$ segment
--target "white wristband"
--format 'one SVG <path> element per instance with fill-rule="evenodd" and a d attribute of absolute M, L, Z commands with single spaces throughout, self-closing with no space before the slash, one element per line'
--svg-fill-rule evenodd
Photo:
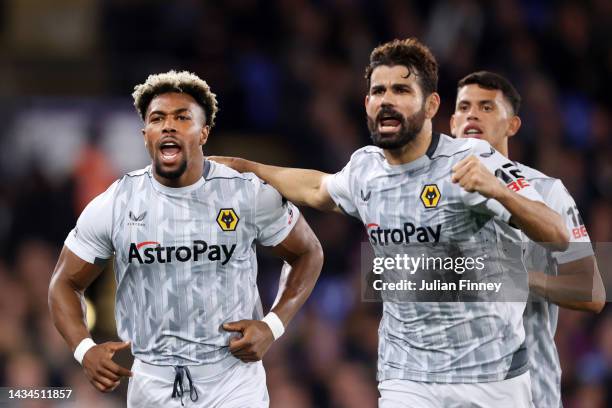
<path fill-rule="evenodd" d="M 82 361 L 84 357 L 84 356 L 89 349 L 97 345 L 96 344 L 91 338 L 84 338 L 75 349 L 74 354 L 75 359 L 82 365 Z"/>
<path fill-rule="evenodd" d="M 284 325 L 278 316 L 274 312 L 270 312 L 261 320 L 268 325 L 271 330 L 273 334 L 274 340 L 277 340 L 284 333 L 285 329 Z"/>

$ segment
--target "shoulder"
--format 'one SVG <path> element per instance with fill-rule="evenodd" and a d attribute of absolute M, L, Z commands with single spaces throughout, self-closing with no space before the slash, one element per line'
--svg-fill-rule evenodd
<path fill-rule="evenodd" d="M 125 174 L 114 182 L 106 191 L 99 196 L 112 196 L 113 198 L 117 197 L 128 196 L 133 193 L 137 189 L 139 189 L 149 181 L 152 176 L 150 171 L 151 165 L 147 166 L 147 167 L 129 172 Z"/>
<path fill-rule="evenodd" d="M 206 182 L 221 183 L 229 184 L 236 188 L 242 188 L 258 190 L 266 183 L 253 173 L 240 173 L 225 165 L 207 160 L 205 165 L 204 174 L 204 178 Z"/>
<path fill-rule="evenodd" d="M 386 160 L 382 149 L 372 145 L 368 145 L 357 150 L 352 154 L 349 161 L 341 172 L 346 177 L 360 177 L 364 174 L 371 174 L 373 170 L 379 168 L 384 164 Z"/>
<path fill-rule="evenodd" d="M 131 178 L 146 177 L 150 175 L 150 165 L 141 169 L 135 170 L 127 173 L 121 178 Z"/>
<path fill-rule="evenodd" d="M 561 181 L 557 179 L 549 176 L 543 173 L 542 172 L 524 164 L 518 162 L 514 162 L 516 166 L 527 179 L 532 180 L 539 180 L 548 182 L 552 184 L 556 181 Z"/>
<path fill-rule="evenodd" d="M 132 189 L 125 187 L 129 180 L 126 175 L 115 181 L 103 192 L 92 199 L 83 210 L 79 218 L 79 223 L 99 224 L 110 220 L 114 208 L 117 203 L 126 202 Z"/>
<path fill-rule="evenodd" d="M 378 147 L 372 145 L 368 145 L 361 148 L 355 151 L 351 156 L 349 163 L 354 164 L 376 161 L 384 161 L 385 157 L 382 149 Z"/>
<path fill-rule="evenodd" d="M 564 212 L 566 207 L 575 205 L 575 201 L 561 180 L 547 175 L 539 171 L 521 163 L 515 162 L 516 166 L 522 174 L 539 194 L 547 205 L 557 212 L 562 213 Z"/>
<path fill-rule="evenodd" d="M 514 163 L 521 173 L 534 187 L 547 202 L 547 197 L 554 196 L 569 195 L 561 180 L 547 175 L 531 167 L 515 161 Z"/>
<path fill-rule="evenodd" d="M 473 138 L 468 138 L 464 139 L 454 139 L 463 144 L 457 146 L 459 150 L 464 150 L 470 154 L 477 154 L 483 157 L 492 156 L 496 151 L 487 141 L 479 139 Z"/>
<path fill-rule="evenodd" d="M 240 173 L 229 167 L 223 164 L 207 160 L 205 163 L 204 175 L 203 175 L 206 181 L 219 180 L 217 181 L 228 180 L 235 180 L 240 183 L 244 182 L 246 183 L 256 181 L 261 181 L 255 174 L 251 173 Z"/>
<path fill-rule="evenodd" d="M 435 134 L 431 137 L 438 138 L 436 147 L 430 154 L 431 159 L 433 160 L 437 158 L 451 158 L 459 160 L 471 154 L 486 152 L 489 150 L 486 146 L 490 147 L 487 142 L 476 139 L 459 139 L 443 134 Z"/>
<path fill-rule="evenodd" d="M 141 169 L 135 170 L 127 173 L 117 180 L 113 185 L 117 184 L 117 187 L 138 183 L 147 180 L 152 176 L 150 170 L 151 166 L 150 165 Z"/>

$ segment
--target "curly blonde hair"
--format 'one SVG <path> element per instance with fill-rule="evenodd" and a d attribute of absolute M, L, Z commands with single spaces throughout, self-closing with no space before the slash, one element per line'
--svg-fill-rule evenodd
<path fill-rule="evenodd" d="M 218 111 L 218 106 L 216 96 L 211 90 L 208 84 L 203 80 L 193 73 L 186 71 L 177 72 L 172 70 L 168 72 L 151 75 L 150 74 L 145 83 L 136 85 L 132 94 L 134 101 L 134 105 L 143 121 L 144 121 L 148 107 L 153 98 L 161 94 L 174 92 L 181 93 L 185 93 L 193 97 L 196 101 L 203 109 L 205 113 L 206 125 L 212 127 L 215 123 L 215 118 Z"/>

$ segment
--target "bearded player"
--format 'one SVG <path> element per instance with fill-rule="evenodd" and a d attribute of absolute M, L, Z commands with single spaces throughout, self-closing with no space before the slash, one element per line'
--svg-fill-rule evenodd
<path fill-rule="evenodd" d="M 311 170 L 274 167 L 237 158 L 214 158 L 240 171 L 251 171 L 272 185 L 293 202 L 322 210 L 342 212 L 358 218 L 366 227 L 376 256 L 391 257 L 410 244 L 418 242 L 469 242 L 481 247 L 504 240 L 520 241 L 520 235 L 511 225 L 519 227 L 530 237 L 560 249 L 568 246 L 568 235 L 560 216 L 543 204 L 537 192 L 516 174 L 514 165 L 484 142 L 476 140 L 459 140 L 432 132 L 432 119 L 438 110 L 440 99 L 437 93 L 437 64 L 429 49 L 415 39 L 391 41 L 374 49 L 366 69 L 367 93 L 365 100 L 367 122 L 374 145 L 357 150 L 343 170 L 333 175 Z M 472 302 L 402 303 L 385 301 L 379 332 L 378 375 L 381 407 L 531 407 L 530 384 L 522 323 L 525 302 Z M 503 185 L 493 172 L 503 174 L 522 186 L 515 192 Z M 426 186 L 431 187 L 433 195 L 428 202 L 420 198 Z M 417 228 L 422 232 L 418 235 L 412 234 Z"/>
<path fill-rule="evenodd" d="M 319 242 L 295 206 L 255 176 L 236 172 L 222 165 L 205 160 L 202 151 L 215 120 L 217 102 L 208 85 L 194 74 L 171 71 L 150 77 L 133 92 L 135 105 L 144 123 L 144 143 L 152 159 L 152 165 L 122 177 L 88 205 L 67 237 L 50 285 L 49 304 L 54 323 L 80 362 L 90 382 L 100 391 L 111 392 L 125 375 L 129 378 L 127 405 L 131 407 L 177 407 L 187 402 L 190 407 L 267 407 L 269 403 L 264 369 L 260 360 L 309 296 L 322 267 L 322 253 Z M 115 314 L 120 342 L 94 343 L 86 327 L 83 310 L 83 292 L 96 279 L 110 257 L 114 257 L 114 268 L 117 285 Z M 257 273 L 256 242 L 269 247 L 292 267 L 279 286 L 278 301 L 264 318 L 261 313 L 256 282 Z M 131 372 L 111 360 L 115 352 L 131 346 L 135 360 Z"/>
<path fill-rule="evenodd" d="M 525 254 L 526 267 L 529 271 L 529 284 L 532 291 L 540 295 L 539 299 L 528 302 L 523 317 L 529 358 L 533 400 L 535 407 L 561 407 L 561 368 L 554 340 L 559 310 L 558 306 L 599 313 L 605 305 L 605 290 L 590 243 L 589 237 L 575 202 L 561 181 L 520 163 L 514 163 L 529 182 L 540 194 L 547 205 L 562 216 L 570 234 L 571 246 L 564 252 L 551 251 L 532 241 L 528 243 Z M 476 138 L 485 140 L 504 156 L 509 157 L 508 139 L 517 133 L 521 125 L 519 114 L 521 96 L 507 79 L 495 73 L 480 71 L 468 75 L 459 81 L 455 110 L 451 120 L 451 131 L 457 138 Z"/>

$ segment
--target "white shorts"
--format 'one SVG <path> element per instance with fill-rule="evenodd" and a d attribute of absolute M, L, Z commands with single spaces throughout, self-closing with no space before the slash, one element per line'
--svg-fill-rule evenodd
<path fill-rule="evenodd" d="M 532 401 L 530 378 L 529 372 L 510 379 L 495 382 L 451 384 L 443 383 L 431 383 L 397 379 L 381 381 L 378 386 L 380 394 L 379 403 L 380 408 L 466 408 L 533 408 Z"/>
<path fill-rule="evenodd" d="M 269 408 L 269 398 L 266 383 L 266 377 L 262 362 L 246 363 L 239 362 L 219 373 L 214 374 L 206 372 L 205 366 L 195 367 L 188 367 L 198 396 L 197 401 L 191 401 L 195 394 L 190 394 L 189 383 L 186 375 L 183 380 L 184 392 L 182 398 L 178 397 L 172 398 L 175 378 L 175 369 L 171 366 L 157 366 L 148 364 L 135 359 L 132 369 L 134 375 L 129 380 L 127 399 L 127 406 L 131 408 L 162 407 L 194 407 L 239 408 L 249 407 L 258 408 Z"/>

